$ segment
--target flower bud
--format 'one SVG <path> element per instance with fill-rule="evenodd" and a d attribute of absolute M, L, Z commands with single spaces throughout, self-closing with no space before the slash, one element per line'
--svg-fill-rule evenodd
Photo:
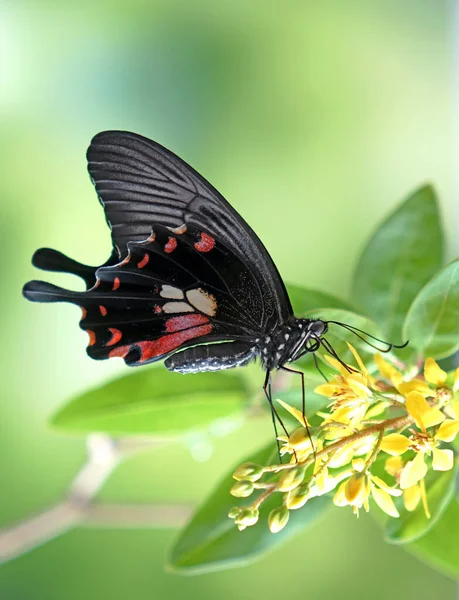
<path fill-rule="evenodd" d="M 309 484 L 301 484 L 295 489 L 291 491 L 287 494 L 286 501 L 286 507 L 291 510 L 299 509 L 308 501 L 310 492 Z"/>
<path fill-rule="evenodd" d="M 241 508 L 239 507 L 234 507 L 229 511 L 228 516 L 229 518 L 234 519 L 238 516 L 241 510 Z"/>
<path fill-rule="evenodd" d="M 304 478 L 305 469 L 302 467 L 297 467 L 284 471 L 279 479 L 279 484 L 278 489 L 282 492 L 288 492 L 294 489 L 301 484 Z"/>
<path fill-rule="evenodd" d="M 235 520 L 236 525 L 240 528 L 241 526 L 246 527 L 254 525 L 257 523 L 259 516 L 259 511 L 255 509 L 242 509 L 238 515 Z"/>
<path fill-rule="evenodd" d="M 272 533 L 276 533 L 282 530 L 286 525 L 289 519 L 289 511 L 285 506 L 281 506 L 272 510 L 269 515 L 268 522 L 269 528 Z"/>
<path fill-rule="evenodd" d="M 254 463 L 246 462 L 239 466 L 233 474 L 233 478 L 237 480 L 248 480 L 253 482 L 258 480 L 262 477 L 263 473 L 263 467 L 258 465 Z"/>
<path fill-rule="evenodd" d="M 251 495 L 254 489 L 254 484 L 250 481 L 245 480 L 241 480 L 236 482 L 233 486 L 230 491 L 231 495 L 235 497 L 242 498 L 247 497 Z"/>

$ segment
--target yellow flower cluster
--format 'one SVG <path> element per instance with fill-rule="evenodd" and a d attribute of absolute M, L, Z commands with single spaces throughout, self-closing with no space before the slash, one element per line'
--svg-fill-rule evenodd
<path fill-rule="evenodd" d="M 246 498 L 259 491 L 255 500 L 249 506 L 232 508 L 229 515 L 241 531 L 258 522 L 260 505 L 275 492 L 282 494 L 282 504 L 269 513 L 268 526 L 273 533 L 280 531 L 288 522 L 289 512 L 305 505 L 309 499 L 333 492 L 333 501 L 336 506 L 350 506 L 356 515 L 361 508 L 369 510 L 371 498 L 389 517 L 398 518 L 400 506 L 409 511 L 415 510 L 421 501 L 425 513 L 429 517 L 425 480 L 428 470 L 445 471 L 454 468 L 455 454 L 450 446 L 459 432 L 459 403 L 455 395 L 459 388 L 459 368 L 449 376 L 431 357 L 426 360 L 422 370 L 408 376 L 377 353 L 374 360 L 379 373 L 370 374 L 356 350 L 348 343 L 357 366 L 348 368 L 331 356 L 324 357 L 337 373 L 332 380 L 317 387 L 315 392 L 331 399 L 326 411 L 318 413 L 321 423 L 313 428 L 297 408 L 277 400 L 300 424 L 290 435 L 280 437 L 282 455 L 290 457 L 289 462 L 264 466 L 248 463 L 241 465 L 233 475 L 236 482 L 230 492 L 237 498 Z M 397 507 L 393 497 L 401 497 Z M 375 474 L 377 464 L 379 469 L 379 476 Z"/>

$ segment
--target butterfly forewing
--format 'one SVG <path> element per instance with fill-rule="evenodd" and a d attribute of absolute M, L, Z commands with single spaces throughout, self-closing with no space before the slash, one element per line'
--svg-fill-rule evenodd
<path fill-rule="evenodd" d="M 217 191 L 193 169 L 173 153 L 151 140 L 128 132 L 107 131 L 95 136 L 88 150 L 88 167 L 112 231 L 112 237 L 121 259 L 127 255 L 127 244 L 131 241 L 142 241 L 149 236 L 154 224 L 161 224 L 173 228 L 179 228 L 184 225 L 205 232 L 245 263 L 252 272 L 262 292 L 264 313 L 261 330 L 268 330 L 292 316 L 292 310 L 283 282 L 268 252 L 250 227 Z"/>

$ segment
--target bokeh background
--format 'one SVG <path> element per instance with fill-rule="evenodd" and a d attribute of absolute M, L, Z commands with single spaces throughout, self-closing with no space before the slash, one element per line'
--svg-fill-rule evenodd
<path fill-rule="evenodd" d="M 104 129 L 131 129 L 165 144 L 197 168 L 231 201 L 264 240 L 285 279 L 346 297 L 355 260 L 372 227 L 411 190 L 425 181 L 433 182 L 441 198 L 450 256 L 459 255 L 458 214 L 453 205 L 451 55 L 453 3 L 436 0 L 360 0 L 233 2 L 120 1 L 32 2 L 3 2 L 0 21 L 2 48 L 0 99 L 1 137 L 0 271 L 1 281 L 1 526 L 19 521 L 59 500 L 85 457 L 85 440 L 58 435 L 47 426 L 47 417 L 72 395 L 123 370 L 118 360 L 95 364 L 85 355 L 86 337 L 77 327 L 78 313 L 72 306 L 27 304 L 20 294 L 22 283 L 35 276 L 29 260 L 36 247 L 53 246 L 82 261 L 97 264 L 107 259 L 110 243 L 102 212 L 86 173 L 85 150 L 93 134 Z M 77 529 L 0 568 L 0 598 L 7 600 L 74 600 L 175 598 L 230 599 L 293 597 L 362 599 L 454 597 L 455 584 L 396 547 L 386 545 L 370 516 L 357 519 L 341 508 L 284 547 L 243 569 L 185 578 L 162 570 L 174 530 Z M 213 442 L 213 454 L 207 462 L 195 462 L 185 444 L 172 444 L 128 461 L 116 471 L 98 497 L 112 502 L 199 502 L 230 465 L 271 434 L 267 420 L 265 428 L 245 429 Z M 176 474 L 165 478 L 166 468 Z"/>

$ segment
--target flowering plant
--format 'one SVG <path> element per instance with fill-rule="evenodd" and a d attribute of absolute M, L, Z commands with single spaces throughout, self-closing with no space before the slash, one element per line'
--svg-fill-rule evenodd
<path fill-rule="evenodd" d="M 249 507 L 233 508 L 229 515 L 241 530 L 258 522 L 259 506 L 272 494 L 279 491 L 283 497 L 281 505 L 269 513 L 268 522 L 271 532 L 277 533 L 287 525 L 290 510 L 300 509 L 312 498 L 334 492 L 333 501 L 336 506 L 351 506 L 356 515 L 363 506 L 368 513 L 370 496 L 386 515 L 395 518 L 401 517 L 393 498 L 402 497 L 404 510 L 414 512 L 421 502 L 426 518 L 431 518 L 425 483 L 428 467 L 440 472 L 455 471 L 454 449 L 438 447 L 452 443 L 459 432 L 459 404 L 454 398 L 454 394 L 459 388 L 459 367 L 455 370 L 452 381 L 447 383 L 448 376 L 431 357 L 427 359 L 422 373 L 413 371 L 408 378 L 379 355 L 375 355 L 378 373 L 371 376 L 354 347 L 348 343 L 358 369 L 340 363 L 334 358 L 326 355 L 325 360 L 338 372 L 329 382 L 318 386 L 315 391 L 331 400 L 327 410 L 317 413 L 321 423 L 313 428 L 298 409 L 278 400 L 300 425 L 290 435 L 279 437 L 283 445 L 280 453 L 291 457 L 289 462 L 264 466 L 248 463 L 241 464 L 232 475 L 237 481 L 230 490 L 234 497 L 249 497 L 257 490 L 261 492 Z M 387 481 L 372 470 L 380 455 L 383 461 Z"/>

